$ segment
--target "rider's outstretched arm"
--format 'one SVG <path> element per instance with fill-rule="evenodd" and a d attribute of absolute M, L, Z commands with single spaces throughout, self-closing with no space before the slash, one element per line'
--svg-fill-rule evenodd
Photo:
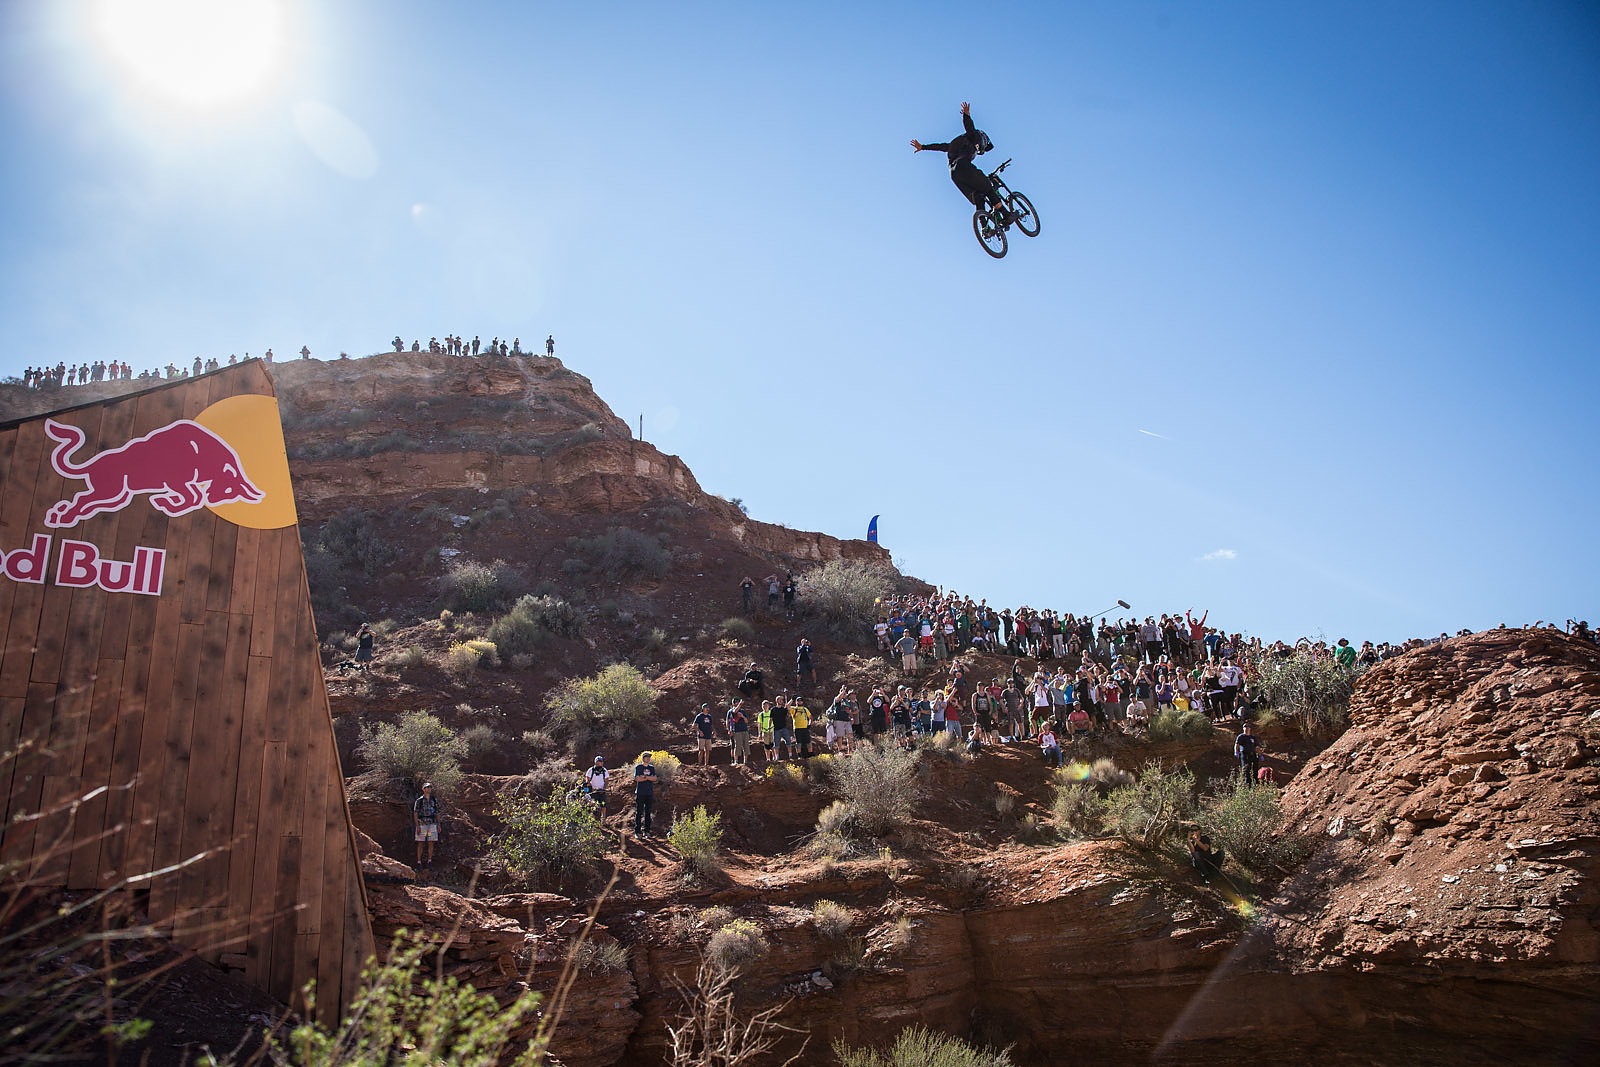
<path fill-rule="evenodd" d="M 949 143 L 925 143 L 913 141 L 913 144 L 916 151 L 935 151 L 944 152 L 948 151 Z"/>

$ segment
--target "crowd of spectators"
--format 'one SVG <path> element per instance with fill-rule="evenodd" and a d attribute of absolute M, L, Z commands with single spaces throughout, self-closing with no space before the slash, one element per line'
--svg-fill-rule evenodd
<path fill-rule="evenodd" d="M 217 358 L 204 359 L 196 357 L 191 366 L 183 367 L 170 362 L 163 367 L 145 368 L 137 371 L 125 360 L 99 360 L 73 365 L 62 360 L 53 366 L 28 366 L 22 376 L 22 384 L 29 389 L 50 389 L 112 381 L 135 381 L 156 382 L 197 376 L 242 361 L 238 354 L 230 354 L 225 362 Z M 451 334 L 442 339 L 431 337 L 425 349 L 430 352 L 461 356 L 493 355 L 510 356 L 533 355 L 522 350 L 519 337 L 507 342 L 495 336 L 486 346 L 475 336 L 470 342 Z M 552 334 L 544 340 L 545 355 L 554 356 L 555 343 Z M 403 352 L 407 347 L 397 334 L 391 343 L 396 352 Z M 273 351 L 269 347 L 260 358 L 269 363 L 274 361 Z M 299 354 L 302 359 L 312 358 L 309 346 L 302 346 Z M 421 341 L 414 340 L 409 349 L 414 352 L 424 351 Z M 252 357 L 247 351 L 241 359 L 248 360 Z M 340 358 L 347 359 L 349 355 L 341 353 Z"/>
<path fill-rule="evenodd" d="M 997 608 L 950 592 L 884 598 L 871 626 L 885 664 L 885 683 L 867 690 L 844 685 L 828 700 L 808 694 L 816 685 L 818 652 L 803 637 L 795 653 L 794 686 L 768 696 L 766 672 L 755 662 L 735 682 L 720 712 L 704 704 L 692 723 L 702 763 L 708 761 L 717 733 L 725 734 L 739 764 L 755 759 L 802 760 L 820 752 L 849 753 L 861 740 L 882 737 L 904 747 L 948 733 L 975 751 L 995 743 L 1036 743 L 1046 761 L 1061 765 L 1065 751 L 1096 735 L 1110 733 L 1140 739 L 1162 712 L 1197 712 L 1216 724 L 1230 723 L 1238 730 L 1233 751 L 1250 781 L 1264 772 L 1259 763 L 1259 741 L 1248 727 L 1254 705 L 1252 684 L 1268 660 L 1301 655 L 1354 671 L 1451 636 L 1398 642 L 1300 640 L 1267 642 L 1209 624 L 1209 611 L 1112 618 L 1022 608 Z M 767 576 L 769 610 L 776 611 L 781 597 L 792 612 L 795 582 Z M 1010 668 L 988 677 L 979 677 L 974 653 L 1005 656 Z M 1588 641 L 1597 639 L 1586 622 L 1568 620 L 1567 631 Z M 741 584 L 744 606 L 749 610 L 757 583 L 747 578 Z"/>
<path fill-rule="evenodd" d="M 118 360 L 107 361 L 101 360 L 75 365 L 59 362 L 54 366 L 27 367 L 21 379 L 26 388 L 42 389 L 93 384 L 108 381 L 162 381 L 191 377 L 219 369 L 225 362 L 216 358 L 204 359 L 197 356 L 189 367 L 182 367 L 170 362 L 163 368 L 144 368 L 135 373 L 128 361 Z M 242 360 L 237 354 L 230 354 L 225 363 L 233 366 Z M 269 363 L 274 361 L 274 354 L 269 347 L 261 358 Z M 301 358 L 310 359 L 310 348 L 302 346 Z M 248 360 L 252 357 L 247 351 L 242 359 Z"/>
<path fill-rule="evenodd" d="M 522 349 L 519 336 L 508 342 L 496 336 L 485 346 L 478 335 L 468 341 L 458 335 L 446 335 L 442 340 L 436 336 L 431 337 L 425 346 L 415 338 L 410 345 L 410 351 L 459 356 L 498 355 L 504 357 L 530 355 L 536 355 L 533 351 L 526 352 Z M 396 334 L 390 343 L 397 354 L 407 350 L 402 337 Z M 555 341 L 552 334 L 545 339 L 544 346 L 546 356 L 554 356 Z"/>

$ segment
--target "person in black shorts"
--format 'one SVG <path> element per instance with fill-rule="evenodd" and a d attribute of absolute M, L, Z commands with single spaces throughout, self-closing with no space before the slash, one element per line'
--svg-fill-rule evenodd
<path fill-rule="evenodd" d="M 657 774 L 652 762 L 652 754 L 648 751 L 642 752 L 639 761 L 634 768 L 634 783 L 635 809 L 634 832 L 636 837 L 651 837 L 651 823 L 653 811 L 653 792 Z"/>
<path fill-rule="evenodd" d="M 974 158 L 993 149 L 993 145 L 986 133 L 976 127 L 970 115 L 970 103 L 962 102 L 961 109 L 964 133 L 946 143 L 923 143 L 913 138 L 910 143 L 916 153 L 926 150 L 944 151 L 947 155 L 951 179 L 966 198 L 977 208 L 992 207 L 1004 213 L 1004 207 L 991 181 L 973 162 Z"/>

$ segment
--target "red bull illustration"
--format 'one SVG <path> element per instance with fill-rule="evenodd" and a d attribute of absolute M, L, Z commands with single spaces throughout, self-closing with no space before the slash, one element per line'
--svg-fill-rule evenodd
<path fill-rule="evenodd" d="M 105 450 L 80 463 L 70 459 L 86 440 L 82 429 L 47 418 L 44 431 L 58 443 L 51 452 L 51 465 L 60 476 L 86 481 L 86 487 L 70 499 L 59 501 L 45 514 L 46 527 L 67 529 L 96 514 L 123 510 L 139 495 L 150 495 L 150 504 L 170 517 L 182 516 L 202 507 L 261 501 L 265 493 L 250 480 L 235 449 L 211 430 L 191 420 L 178 420 L 116 448 Z"/>

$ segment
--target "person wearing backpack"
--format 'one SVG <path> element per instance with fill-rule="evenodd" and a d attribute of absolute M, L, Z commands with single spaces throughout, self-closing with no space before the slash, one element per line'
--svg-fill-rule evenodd
<path fill-rule="evenodd" d="M 596 756 L 590 768 L 585 772 L 583 783 L 585 796 L 595 805 L 597 818 L 604 820 L 605 793 L 608 777 L 608 773 L 602 756 Z"/>
<path fill-rule="evenodd" d="M 433 783 L 423 782 L 422 791 L 413 804 L 413 820 L 414 836 L 417 846 L 417 864 L 419 868 L 432 867 L 435 846 L 439 840 L 439 825 L 440 805 L 433 792 Z"/>

